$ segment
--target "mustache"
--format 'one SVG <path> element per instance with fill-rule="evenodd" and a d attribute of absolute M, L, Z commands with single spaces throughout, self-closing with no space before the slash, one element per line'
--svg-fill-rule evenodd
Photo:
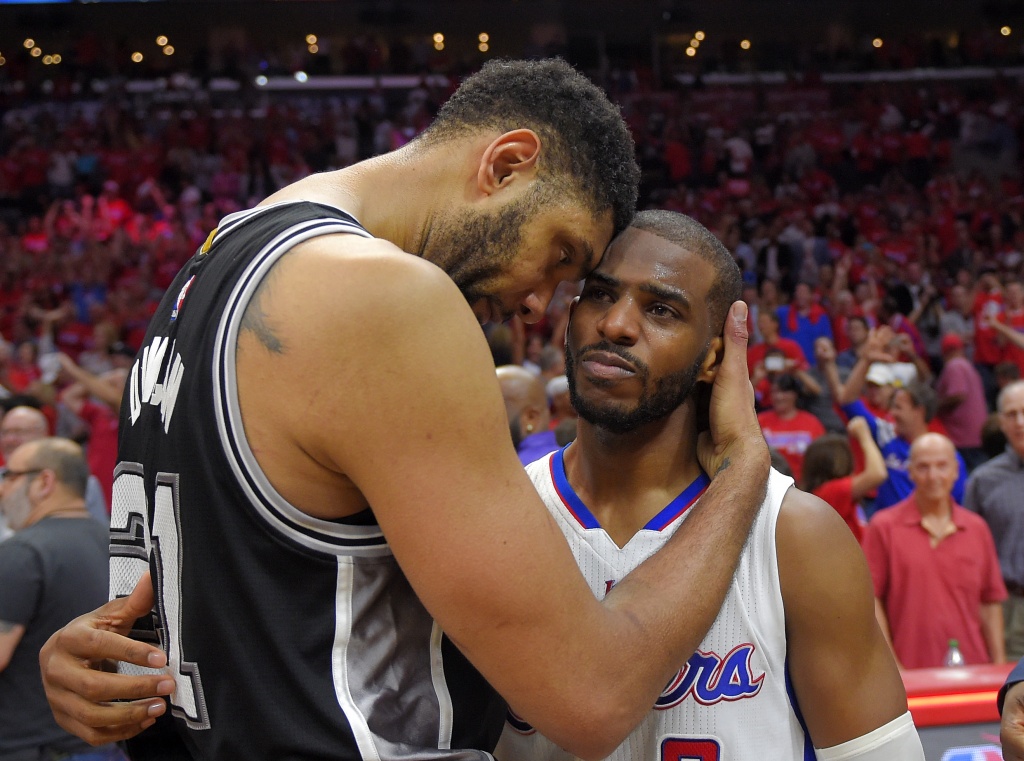
<path fill-rule="evenodd" d="M 588 353 L 600 351 L 614 354 L 628 362 L 636 368 L 639 373 L 647 374 L 649 369 L 645 363 L 633 354 L 622 347 L 606 341 L 596 343 L 585 346 L 580 349 L 574 354 L 577 362 L 584 361 Z"/>

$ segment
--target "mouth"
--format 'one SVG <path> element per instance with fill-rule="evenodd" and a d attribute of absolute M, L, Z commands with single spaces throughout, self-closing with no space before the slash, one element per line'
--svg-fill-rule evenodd
<path fill-rule="evenodd" d="M 594 351 L 586 354 L 579 364 L 586 373 L 596 378 L 607 379 L 620 379 L 634 376 L 637 372 L 636 368 L 630 363 L 615 353 L 604 351 Z"/>

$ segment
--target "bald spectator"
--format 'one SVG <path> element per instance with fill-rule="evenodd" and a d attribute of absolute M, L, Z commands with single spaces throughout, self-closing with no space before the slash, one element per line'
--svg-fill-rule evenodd
<path fill-rule="evenodd" d="M 27 406 L 19 406 L 11 409 L 0 419 L 0 452 L 3 456 L 4 462 L 8 462 L 13 452 L 22 444 L 49 436 L 49 427 L 45 415 L 38 409 Z M 91 515 L 106 526 L 109 522 L 109 510 L 99 481 L 95 476 L 90 474 L 87 484 L 85 497 L 88 510 Z"/>
<path fill-rule="evenodd" d="M 518 365 L 506 365 L 497 368 L 496 373 L 505 403 L 512 438 L 521 462 L 525 465 L 559 448 L 554 431 L 550 430 L 550 414 L 544 382 L 536 375 Z"/>
<path fill-rule="evenodd" d="M 42 644 L 63 624 L 106 601 L 108 585 L 107 558 L 108 532 L 89 517 L 84 498 L 89 471 L 79 446 L 67 439 L 45 438 L 24 443 L 11 453 L 0 489 L 0 508 L 15 534 L 0 545 L 0 744 L 0 759 L 24 760 L 103 761 L 124 758 L 113 745 L 96 750 L 57 726 L 47 703 L 40 678 L 38 659 Z"/>
<path fill-rule="evenodd" d="M 971 476 L 967 484 L 964 507 L 980 515 L 987 523 L 995 540 L 1002 576 L 1009 594 L 1004 609 L 1006 649 L 1008 657 L 1016 659 L 1024 657 L 1024 504 L 1021 499 L 1024 489 L 1024 381 L 1018 381 L 1002 389 L 997 400 L 997 413 L 1000 429 L 1006 438 L 1007 444 L 1004 452 L 978 468 Z"/>
<path fill-rule="evenodd" d="M 927 433 L 916 438 L 910 450 L 909 475 L 915 487 L 913 493 L 890 509 L 876 514 L 868 525 L 863 544 L 874 584 L 876 616 L 902 668 L 942 667 L 951 640 L 956 640 L 967 664 L 1005 663 L 1002 604 L 1006 594 L 991 533 L 983 520 L 958 505 L 951 494 L 957 475 L 957 452 L 949 439 L 939 434 Z"/>
<path fill-rule="evenodd" d="M 937 406 L 936 393 L 927 385 L 915 380 L 906 386 L 895 390 L 890 411 L 891 421 L 872 414 L 860 400 L 842 406 L 843 411 L 849 418 L 862 417 L 867 421 L 873 437 L 884 456 L 889 478 L 879 487 L 874 510 L 881 510 L 892 506 L 909 496 L 913 490 L 913 483 L 909 473 L 911 445 L 920 437 L 929 432 L 929 425 L 934 417 Z M 962 500 L 966 481 L 967 469 L 959 453 L 954 452 L 954 460 L 957 466 L 952 487 L 953 498 L 958 501 Z"/>

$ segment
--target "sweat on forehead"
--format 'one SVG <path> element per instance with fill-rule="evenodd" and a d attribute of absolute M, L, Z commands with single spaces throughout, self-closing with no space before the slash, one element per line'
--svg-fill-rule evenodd
<path fill-rule="evenodd" d="M 721 331 L 727 313 L 732 303 L 741 298 L 743 282 L 740 270 L 732 254 L 709 230 L 692 218 L 680 213 L 661 210 L 640 211 L 633 219 L 624 236 L 631 230 L 640 230 L 657 236 L 699 257 L 713 266 L 716 278 L 707 291 L 708 315 L 710 324 L 716 333 Z M 620 256 L 628 252 L 628 248 L 622 245 L 625 241 L 620 238 L 613 243 L 616 253 Z"/>

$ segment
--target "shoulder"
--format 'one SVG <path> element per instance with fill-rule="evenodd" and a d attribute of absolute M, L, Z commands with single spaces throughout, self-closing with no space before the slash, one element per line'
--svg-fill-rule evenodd
<path fill-rule="evenodd" d="M 824 550 L 822 542 L 837 541 L 842 542 L 850 532 L 848 527 L 833 507 L 816 495 L 805 492 L 794 486 L 787 491 L 781 503 L 777 525 L 777 535 L 781 559 L 783 551 L 807 552 Z"/>
<path fill-rule="evenodd" d="M 802 409 L 799 413 L 799 418 L 802 425 L 813 430 L 820 430 L 824 433 L 824 428 L 819 418 L 812 413 Z"/>
<path fill-rule="evenodd" d="M 965 527 L 975 531 L 983 531 L 990 534 L 990 529 L 987 522 L 979 515 L 959 505 L 954 505 L 953 511 L 957 522 L 962 523 Z"/>
<path fill-rule="evenodd" d="M 343 335 L 347 346 L 359 345 L 358 337 L 391 330 L 423 332 L 433 328 L 440 330 L 446 318 L 457 316 L 475 326 L 471 311 L 453 282 L 440 268 L 385 241 L 348 235 L 326 235 L 300 244 L 294 252 L 275 266 L 275 280 L 271 285 L 273 296 L 267 306 L 275 312 L 273 317 L 299 328 L 297 337 L 322 343 L 331 336 Z"/>
<path fill-rule="evenodd" d="M 0 574 L 4 579 L 5 585 L 17 578 L 24 578 L 30 570 L 35 569 L 41 562 L 42 551 L 37 538 L 31 527 L 21 531 L 4 541 L 0 543 Z"/>
<path fill-rule="evenodd" d="M 1009 454 L 1004 452 L 979 466 L 970 474 L 969 480 L 975 483 L 991 479 L 994 475 L 1002 478 L 1006 477 L 1008 471 L 1019 471 L 1014 466 L 1012 458 Z"/>

